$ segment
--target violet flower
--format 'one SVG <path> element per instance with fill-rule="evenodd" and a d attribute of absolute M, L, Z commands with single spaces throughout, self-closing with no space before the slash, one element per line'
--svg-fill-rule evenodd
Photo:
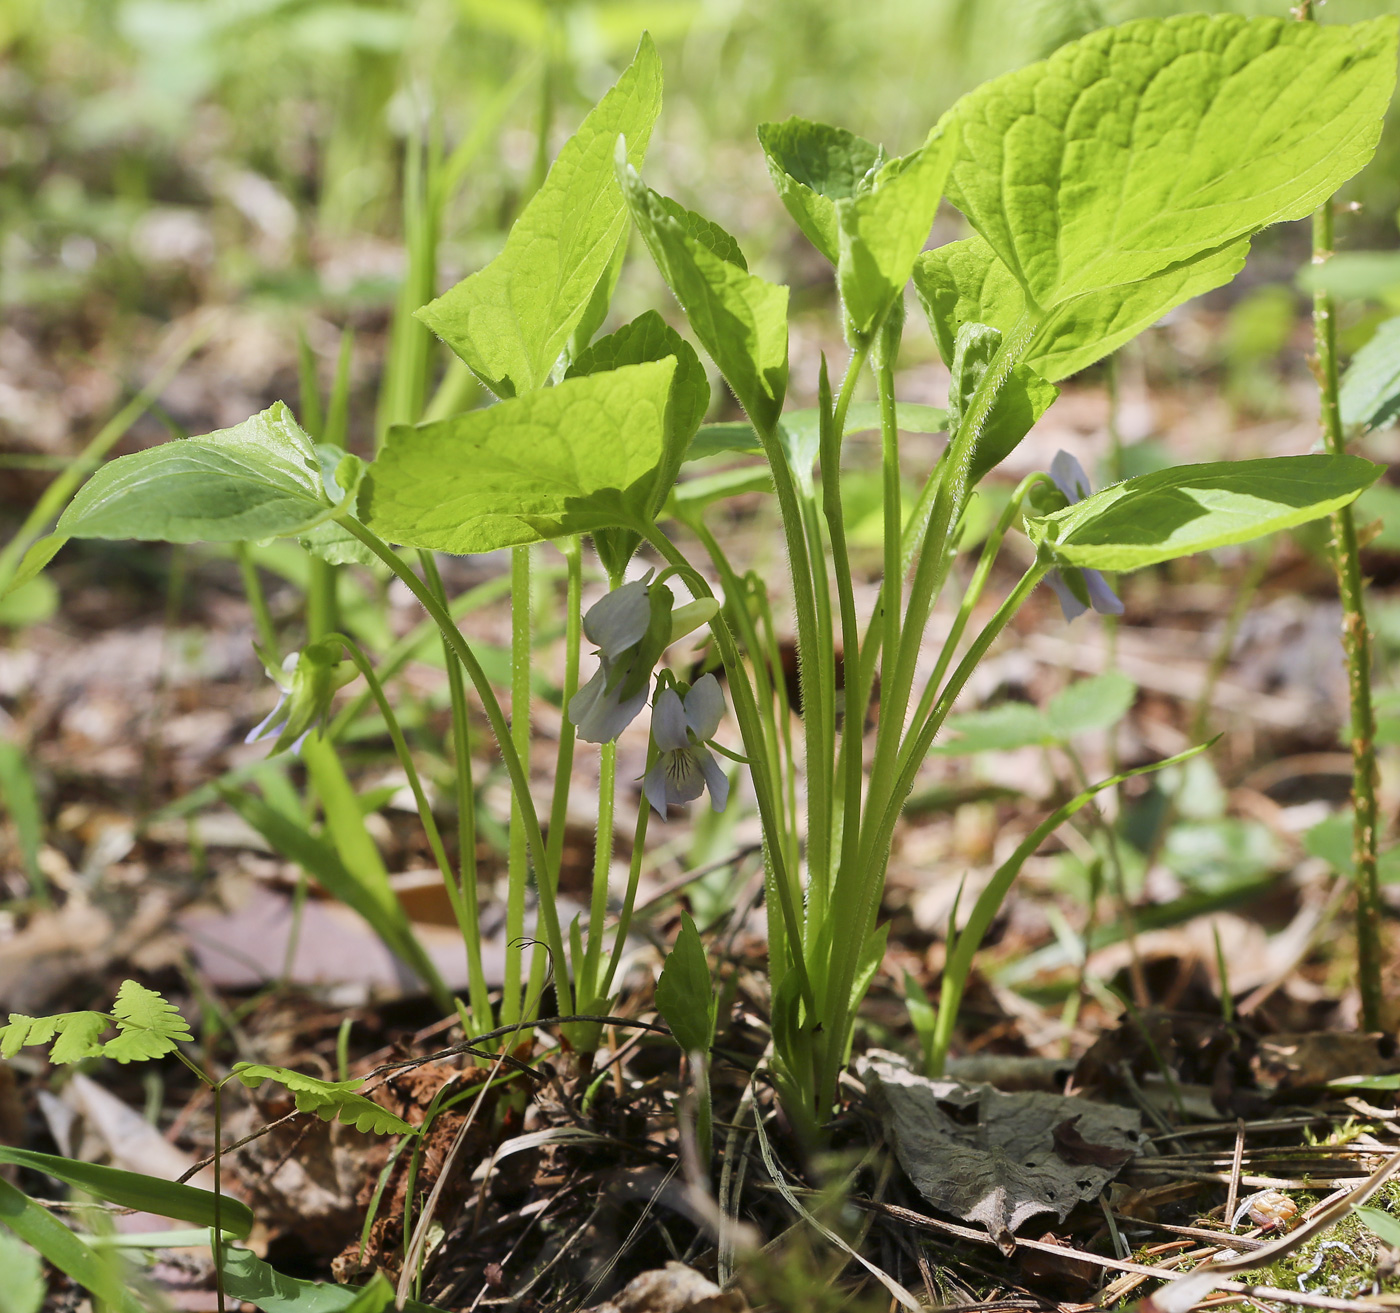
<path fill-rule="evenodd" d="M 645 642 L 652 627 L 653 600 L 670 601 L 670 591 L 658 585 L 665 599 L 653 599 L 647 578 L 629 583 L 607 593 L 583 616 L 583 632 L 597 649 L 600 665 L 594 676 L 577 691 L 568 704 L 568 714 L 582 740 L 603 744 L 616 739 L 646 704 L 650 672 L 662 649 Z M 646 655 L 642 648 L 654 648 Z"/>
<path fill-rule="evenodd" d="M 713 674 L 705 674 L 682 697 L 670 686 L 656 694 L 650 733 L 661 755 L 645 775 L 644 793 L 653 808 L 664 818 L 669 804 L 685 804 L 696 800 L 708 788 L 713 810 L 720 813 L 728 803 L 729 779 L 706 744 L 717 730 L 725 708 L 723 693 Z"/>
<path fill-rule="evenodd" d="M 1065 620 L 1071 621 L 1087 610 L 1090 604 L 1098 614 L 1121 615 L 1125 606 L 1108 585 L 1101 572 L 1090 568 L 1063 567 L 1075 571 L 1082 583 L 1082 590 L 1087 596 L 1087 603 L 1071 585 L 1060 568 L 1052 571 L 1046 581 L 1058 597 Z M 1079 462 L 1071 453 L 1061 450 L 1053 459 L 1048 473 L 1069 504 L 1073 505 L 1087 497 L 1093 490 L 1088 478 Z"/>

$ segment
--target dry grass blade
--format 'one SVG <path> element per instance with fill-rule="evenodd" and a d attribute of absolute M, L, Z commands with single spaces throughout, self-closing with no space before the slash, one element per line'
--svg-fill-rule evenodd
<path fill-rule="evenodd" d="M 1173 1285 L 1146 1300 L 1143 1308 L 1151 1313 L 1184 1313 L 1216 1289 L 1229 1288 L 1224 1278 L 1266 1265 L 1292 1252 L 1345 1217 L 1353 1208 L 1365 1202 L 1400 1168 L 1400 1152 L 1396 1152 L 1353 1191 L 1320 1210 L 1309 1220 L 1289 1234 L 1249 1255 L 1199 1268 Z M 1320 1307 L 1341 1307 L 1338 1302 L 1322 1303 L 1322 1297 L 1308 1295 Z M 1259 1289 L 1264 1298 L 1279 1299 L 1279 1294 Z"/>
<path fill-rule="evenodd" d="M 756 1133 L 763 1162 L 776 1188 L 793 1210 L 827 1240 L 856 1261 L 878 1280 L 899 1304 L 915 1313 L 923 1313 L 923 1307 L 913 1295 L 897 1281 L 861 1255 L 836 1233 L 822 1223 L 805 1208 L 783 1178 L 773 1156 L 760 1113 L 755 1116 Z"/>
<path fill-rule="evenodd" d="M 1240 1119 L 1237 1129 L 1230 1182 L 1224 1214 L 1227 1219 L 1234 1217 L 1238 1195 L 1244 1152 L 1246 1126 L 1244 1120 Z"/>

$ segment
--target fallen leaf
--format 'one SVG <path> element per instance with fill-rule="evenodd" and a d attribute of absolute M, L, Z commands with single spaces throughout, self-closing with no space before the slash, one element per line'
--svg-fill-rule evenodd
<path fill-rule="evenodd" d="M 726 1292 L 695 1270 L 679 1262 L 671 1261 L 664 1268 L 644 1272 L 635 1278 L 612 1300 L 584 1312 L 586 1313 L 744 1313 L 748 1304 L 738 1290 Z"/>
<path fill-rule="evenodd" d="M 859 1065 L 860 1074 L 881 1110 L 887 1135 L 906 1174 L 931 1205 L 967 1221 L 981 1223 L 1006 1254 L 1015 1249 L 1014 1231 L 1030 1217 L 1049 1212 L 1062 1221 L 1076 1203 L 1097 1198 L 1119 1167 L 1138 1151 L 1141 1125 L 1137 1112 L 1084 1099 L 1037 1092 L 1003 1093 L 990 1086 L 918 1076 L 891 1054 L 874 1053 Z M 1059 1127 L 1063 1144 L 1065 1123 L 1070 1123 L 1080 1156 L 1097 1156 L 1097 1162 L 1066 1162 L 1055 1136 Z"/>

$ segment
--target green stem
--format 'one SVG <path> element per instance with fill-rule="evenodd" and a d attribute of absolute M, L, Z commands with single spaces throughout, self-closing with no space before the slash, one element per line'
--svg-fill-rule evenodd
<path fill-rule="evenodd" d="M 822 423 L 821 456 L 823 510 L 827 522 L 841 621 L 844 678 L 843 723 L 838 769 L 842 783 L 840 868 L 854 862 L 859 842 L 863 768 L 864 725 L 869 695 L 867 683 L 861 677 L 862 666 L 859 629 L 840 490 L 840 460 L 845 421 L 858 379 L 868 355 L 868 346 L 859 346 L 852 355 L 833 410 L 829 403 L 830 386 L 824 357 L 820 377 Z"/>
<path fill-rule="evenodd" d="M 580 985 L 580 1006 L 591 1011 L 601 956 L 614 837 L 617 748 L 616 740 L 601 745 L 598 820 L 595 838 L 594 863 L 586 953 Z M 640 805 L 644 813 L 648 804 L 643 800 Z"/>
<path fill-rule="evenodd" d="M 306 621 L 308 641 L 314 641 L 339 628 L 336 597 L 337 577 L 336 567 L 322 558 L 313 554 L 310 558 L 310 572 L 306 606 Z"/>
<path fill-rule="evenodd" d="M 774 874 L 774 887 L 778 893 L 793 966 L 797 973 L 801 994 L 806 1005 L 815 1015 L 816 1001 L 803 947 L 802 931 L 785 856 L 780 845 L 767 841 L 767 836 L 780 834 L 780 799 L 774 796 L 768 772 L 763 768 L 750 770 L 756 794 L 767 855 Z M 765 748 L 761 722 L 750 681 L 722 609 L 709 622 L 726 669 L 745 752 L 751 763 L 762 761 Z M 708 583 L 670 540 L 653 525 L 646 528 L 643 535 L 669 564 L 683 574 L 696 597 L 714 597 Z"/>
<path fill-rule="evenodd" d="M 643 864 L 645 843 L 651 811 L 650 803 L 643 797 L 639 804 L 634 833 L 627 885 L 617 923 L 614 943 L 607 970 L 598 991 L 600 996 L 609 998 L 623 954 L 632 917 Z M 646 761 L 647 770 L 653 765 L 659 753 L 653 742 L 649 746 Z"/>
<path fill-rule="evenodd" d="M 458 904 L 453 909 L 463 934 L 468 966 L 468 991 L 476 1028 L 494 1029 L 495 1023 L 482 957 L 479 915 L 479 877 L 477 855 L 476 803 L 470 741 L 469 710 L 461 666 L 455 658 L 446 635 L 441 638 L 447 671 L 452 714 L 453 752 L 458 823 L 459 871 Z M 443 608 L 449 606 L 433 552 L 423 551 L 420 556 L 428 586 Z"/>
<path fill-rule="evenodd" d="M 532 620 L 531 609 L 531 549 L 527 546 L 511 549 L 511 701 L 510 735 L 516 756 L 528 767 L 530 747 L 530 693 Z M 513 790 L 510 811 L 505 932 L 506 952 L 501 1020 L 503 1024 L 523 1019 L 521 999 L 525 905 L 528 882 L 528 853 L 521 798 Z M 556 964 L 561 975 L 567 968 L 563 959 Z"/>
<path fill-rule="evenodd" d="M 1050 482 L 1048 475 L 1036 471 L 1021 481 L 985 542 L 976 568 L 961 601 L 959 609 L 913 717 L 912 724 L 921 725 L 929 714 L 953 656 L 974 610 L 980 600 L 1006 534 L 1019 514 L 1025 497 L 1032 486 L 1039 482 Z"/>
<path fill-rule="evenodd" d="M 247 600 L 249 604 L 259 642 L 270 660 L 276 663 L 280 656 L 276 631 L 248 542 L 240 542 L 233 545 Z"/>
<path fill-rule="evenodd" d="M 900 657 L 901 610 L 903 597 L 901 550 L 902 515 L 897 419 L 893 375 L 893 361 L 887 356 L 880 360 L 876 373 L 881 426 L 883 493 L 883 571 L 881 599 L 883 657 L 882 662 L 882 686 L 893 684 L 896 664 Z"/>
<path fill-rule="evenodd" d="M 520 799 L 524 827 L 541 892 L 540 907 L 549 949 L 559 963 L 567 962 L 557 915 L 555 874 L 548 869 L 547 849 L 530 790 L 526 764 L 514 745 L 508 721 L 477 657 L 443 605 L 387 544 L 353 517 L 346 515 L 337 521 L 362 542 L 403 581 L 440 628 L 481 699 L 511 782 L 513 796 Z M 561 969 L 555 980 L 561 1010 L 572 1010 L 572 993 L 567 973 Z"/>
<path fill-rule="evenodd" d="M 865 873 L 858 900 L 850 910 L 834 909 L 842 932 L 833 937 L 833 955 L 825 1018 L 829 1046 L 817 1090 L 824 1106 L 835 1099 L 836 1077 L 848 1046 L 846 1041 L 857 1000 L 852 997 L 856 965 L 878 909 L 894 830 L 903 801 L 912 787 L 917 771 L 957 697 L 991 646 L 1051 566 L 1038 560 L 1025 574 L 967 651 L 925 722 L 910 733 L 910 747 L 893 788 L 887 790 L 884 810 L 877 815 L 868 811 L 873 797 L 868 803 L 857 867 Z"/>
<path fill-rule="evenodd" d="M 1351 748 L 1353 763 L 1353 878 L 1356 892 L 1358 979 L 1364 1030 L 1380 1029 L 1382 1006 L 1382 912 L 1377 873 L 1376 730 L 1370 683 L 1371 647 L 1365 609 L 1359 545 L 1352 507 L 1348 504 L 1332 515 L 1334 558 L 1343 613 L 1343 644 L 1346 656 L 1351 714 Z M 1338 398 L 1338 369 L 1334 307 L 1330 295 L 1321 291 L 1314 293 L 1315 366 L 1319 384 L 1324 441 L 1328 451 L 1339 456 L 1347 451 Z M 1331 257 L 1333 245 L 1333 212 L 1330 198 L 1313 215 L 1313 264 L 1322 264 Z"/>

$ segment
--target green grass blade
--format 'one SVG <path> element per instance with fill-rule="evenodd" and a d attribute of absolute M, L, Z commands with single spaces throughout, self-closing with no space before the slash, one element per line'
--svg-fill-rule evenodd
<path fill-rule="evenodd" d="M 39 866 L 38 857 L 43 840 L 43 818 L 36 788 L 23 751 L 17 743 L 0 739 L 0 797 L 14 825 L 24 868 L 36 901 L 49 906 L 52 901 L 47 880 Z"/>
<path fill-rule="evenodd" d="M 99 1255 L 78 1236 L 45 1209 L 7 1181 L 0 1177 L 0 1222 L 75 1282 L 104 1302 L 113 1313 L 146 1313 L 128 1285 L 127 1275 L 119 1261 Z"/>
<path fill-rule="evenodd" d="M 119 1206 L 208 1227 L 214 1224 L 215 1196 L 210 1191 L 133 1172 L 42 1153 L 0 1145 L 0 1163 L 43 1172 L 92 1195 Z M 224 1195 L 218 1202 L 222 1228 L 238 1238 L 245 1238 L 252 1230 L 255 1218 L 247 1205 Z"/>

